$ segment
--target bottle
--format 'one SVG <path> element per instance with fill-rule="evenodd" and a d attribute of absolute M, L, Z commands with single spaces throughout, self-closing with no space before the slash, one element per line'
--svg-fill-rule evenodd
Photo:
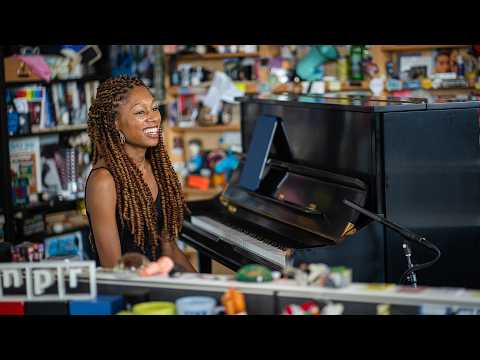
<path fill-rule="evenodd" d="M 465 74 L 465 68 L 462 56 L 459 54 L 457 58 L 457 74 L 460 79 L 463 79 Z"/>
<path fill-rule="evenodd" d="M 359 82 L 364 80 L 362 62 L 363 64 L 364 46 L 362 45 L 352 45 L 350 49 L 350 80 L 353 82 Z"/>

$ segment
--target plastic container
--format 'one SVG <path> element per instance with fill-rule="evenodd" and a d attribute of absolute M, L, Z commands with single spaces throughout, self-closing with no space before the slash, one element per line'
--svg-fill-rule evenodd
<path fill-rule="evenodd" d="M 188 297 L 179 298 L 176 302 L 177 314 L 180 315 L 215 315 L 224 309 L 222 306 L 218 307 L 216 306 L 217 302 L 215 298 L 203 296 L 190 296 Z"/>
<path fill-rule="evenodd" d="M 137 304 L 133 306 L 132 311 L 134 315 L 175 315 L 176 311 L 175 303 L 159 301 L 154 301 L 152 302 L 146 302 Z"/>

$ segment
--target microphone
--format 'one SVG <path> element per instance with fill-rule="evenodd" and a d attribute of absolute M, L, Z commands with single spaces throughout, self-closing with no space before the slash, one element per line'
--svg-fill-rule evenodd
<path fill-rule="evenodd" d="M 372 219 L 381 223 L 395 231 L 407 239 L 418 243 L 427 247 L 430 247 L 428 242 L 425 237 L 420 236 L 405 228 L 404 228 L 397 224 L 383 217 L 373 213 L 344 198 L 343 203 L 353 209 Z"/>
<path fill-rule="evenodd" d="M 372 219 L 381 223 L 400 234 L 402 236 L 407 240 L 415 242 L 420 244 L 436 253 L 436 257 L 431 261 L 421 264 L 414 265 L 411 261 L 411 251 L 408 243 L 404 241 L 403 249 L 407 260 L 408 268 L 402 275 L 400 279 L 400 283 L 403 283 L 403 279 L 408 278 L 414 287 L 416 287 L 417 283 L 415 271 L 421 270 L 431 266 L 438 261 L 441 255 L 441 251 L 438 247 L 426 240 L 426 238 L 415 233 L 383 217 L 373 213 L 344 198 L 343 203 L 349 207 Z"/>

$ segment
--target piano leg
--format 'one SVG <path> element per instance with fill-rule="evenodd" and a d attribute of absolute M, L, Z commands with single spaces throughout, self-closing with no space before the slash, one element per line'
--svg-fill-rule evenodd
<path fill-rule="evenodd" d="M 208 255 L 201 253 L 203 252 L 198 252 L 198 258 L 199 272 L 202 273 L 211 273 L 212 269 L 212 260 Z"/>

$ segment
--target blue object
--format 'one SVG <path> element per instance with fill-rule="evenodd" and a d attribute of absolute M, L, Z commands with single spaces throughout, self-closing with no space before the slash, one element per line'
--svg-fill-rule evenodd
<path fill-rule="evenodd" d="M 298 63 L 296 70 L 297 74 L 304 80 L 309 81 L 322 80 L 324 75 L 323 70 L 323 64 L 329 61 L 335 60 L 337 58 L 338 54 L 335 46 L 329 45 L 313 45 L 310 50 Z"/>
<path fill-rule="evenodd" d="M 238 156 L 234 155 L 232 151 L 230 150 L 229 149 L 225 158 L 221 160 L 216 164 L 214 169 L 215 173 L 225 173 L 227 176 L 227 178 L 230 178 L 231 173 L 236 169 L 239 163 L 239 159 Z"/>
<path fill-rule="evenodd" d="M 421 84 L 419 80 L 408 80 L 410 81 L 405 81 L 403 84 L 403 88 L 406 89 L 412 90 L 419 89 L 421 88 Z"/>
<path fill-rule="evenodd" d="M 213 297 L 199 296 L 187 296 L 189 297 L 184 297 L 177 300 L 176 303 L 177 315 L 214 315 L 216 308 L 216 301 Z"/>
<path fill-rule="evenodd" d="M 70 301 L 69 307 L 70 315 L 111 315 L 115 314 L 124 309 L 124 300 L 122 296 L 100 295 L 94 300 L 76 300 Z"/>
<path fill-rule="evenodd" d="M 246 157 L 245 164 L 240 175 L 239 184 L 242 187 L 253 192 L 257 190 L 259 186 L 270 150 L 278 123 L 277 118 L 270 116 L 261 116 L 256 121 L 255 127 Z"/>
<path fill-rule="evenodd" d="M 70 49 L 76 52 L 79 52 L 83 47 L 84 49 L 85 45 L 63 45 L 62 48 L 65 49 Z"/>

